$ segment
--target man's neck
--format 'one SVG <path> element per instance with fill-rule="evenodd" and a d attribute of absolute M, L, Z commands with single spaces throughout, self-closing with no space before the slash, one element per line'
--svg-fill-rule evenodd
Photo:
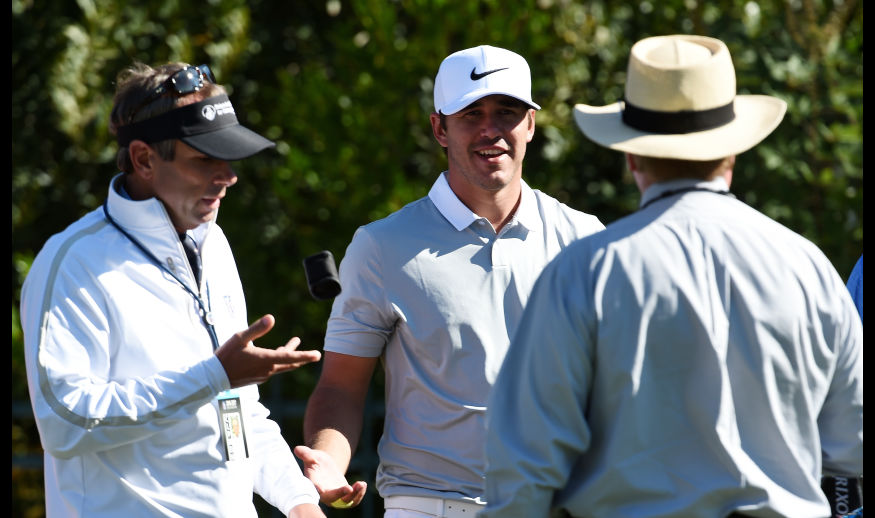
<path fill-rule="evenodd" d="M 142 201 L 154 197 L 154 193 L 150 187 L 146 185 L 142 185 L 132 173 L 125 173 L 119 180 L 119 188 L 124 190 L 130 199 L 137 201 Z"/>
<path fill-rule="evenodd" d="M 519 205 L 521 198 L 521 182 L 517 180 L 496 191 L 489 191 L 484 189 L 472 188 L 467 184 L 468 188 L 453 185 L 454 182 L 450 181 L 450 187 L 462 203 L 478 216 L 486 218 L 491 224 L 497 233 L 511 220 Z"/>

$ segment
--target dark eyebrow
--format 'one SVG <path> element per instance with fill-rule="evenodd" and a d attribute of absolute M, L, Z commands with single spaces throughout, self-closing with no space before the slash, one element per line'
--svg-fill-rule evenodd
<path fill-rule="evenodd" d="M 527 108 L 528 106 L 527 104 L 517 99 L 512 97 L 507 96 L 500 98 L 499 102 L 502 106 L 511 107 L 518 107 Z"/>

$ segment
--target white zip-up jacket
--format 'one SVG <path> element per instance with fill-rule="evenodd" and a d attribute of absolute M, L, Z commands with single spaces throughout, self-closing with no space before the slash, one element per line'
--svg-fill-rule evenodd
<path fill-rule="evenodd" d="M 46 508 L 48 516 L 126 517 L 183 516 L 256 516 L 251 493 L 256 492 L 287 515 L 293 506 L 303 503 L 319 503 L 313 483 L 305 478 L 275 422 L 269 420 L 255 384 L 238 390 L 242 404 L 249 459 L 226 461 L 218 414 L 217 395 L 231 387 L 199 313 L 198 301 L 107 220 L 101 206 L 49 239 L 34 261 L 21 291 L 21 313 L 30 396 L 45 455 Z M 197 286 L 180 240 L 160 200 L 133 201 L 120 196 L 113 187 L 120 174 L 111 183 L 106 205 L 112 218 L 202 298 L 209 307 L 220 344 L 248 326 L 244 294 L 228 241 L 214 221 L 191 231 L 201 248 L 203 270 L 201 286 Z"/>

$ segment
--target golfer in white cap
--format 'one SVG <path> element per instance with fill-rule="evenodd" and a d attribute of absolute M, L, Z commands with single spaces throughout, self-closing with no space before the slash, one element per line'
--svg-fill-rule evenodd
<path fill-rule="evenodd" d="M 861 322 L 847 289 L 827 258 L 812 243 L 734 198 L 729 191 L 735 155 L 755 146 L 779 125 L 786 103 L 774 97 L 736 94 L 734 69 L 726 44 L 713 38 L 673 34 L 640 40 L 631 50 L 624 101 L 603 107 L 576 106 L 575 117 L 584 134 L 599 145 L 622 151 L 642 193 L 640 210 L 569 246 L 547 267 L 535 286 L 488 405 L 486 518 L 545 517 L 555 508 L 575 517 L 651 517 L 720 518 L 731 516 L 822 518 L 832 515 L 820 483 L 822 475 L 863 475 L 863 338 Z"/>
<path fill-rule="evenodd" d="M 521 56 L 504 49 L 484 45 L 454 53 L 442 62 L 435 81 L 434 110 L 430 117 L 434 137 L 447 152 L 448 170 L 438 175 L 429 194 L 384 219 L 359 227 L 339 267 L 342 293 L 335 299 L 325 338 L 325 358 L 320 379 L 308 405 L 304 427 L 307 446 L 295 449 L 324 501 L 340 508 L 358 504 L 366 491 L 363 481 L 350 485 L 343 477 L 360 437 L 365 399 L 374 370 L 380 365 L 385 369 L 385 423 L 380 445 L 376 487 L 384 501 L 387 517 L 411 516 L 472 517 L 484 504 L 484 419 L 486 400 L 532 286 L 544 266 L 567 244 L 604 228 L 597 218 L 569 208 L 522 181 L 523 157 L 535 133 L 535 114 L 539 106 L 532 101 L 529 66 Z"/>

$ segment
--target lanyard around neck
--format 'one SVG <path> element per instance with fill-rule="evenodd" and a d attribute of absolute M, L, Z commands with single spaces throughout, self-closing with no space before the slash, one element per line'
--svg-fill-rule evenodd
<path fill-rule="evenodd" d="M 219 349 L 219 342 L 215 331 L 211 312 L 207 309 L 206 305 L 199 295 L 190 288 L 172 271 L 168 268 L 150 251 L 141 243 L 118 224 L 110 215 L 108 208 L 108 200 L 103 203 L 103 210 L 107 220 L 128 239 L 142 251 L 147 258 L 171 276 L 193 297 L 200 307 L 200 313 L 201 319 L 209 334 L 213 345 L 214 350 Z"/>
<path fill-rule="evenodd" d="M 734 198 L 734 196 L 729 190 L 717 190 L 701 187 L 691 186 L 693 187 L 689 187 L 665 191 L 641 205 L 638 210 L 642 210 L 653 203 L 657 201 L 671 196 L 694 191 L 700 191 L 729 196 Z"/>

